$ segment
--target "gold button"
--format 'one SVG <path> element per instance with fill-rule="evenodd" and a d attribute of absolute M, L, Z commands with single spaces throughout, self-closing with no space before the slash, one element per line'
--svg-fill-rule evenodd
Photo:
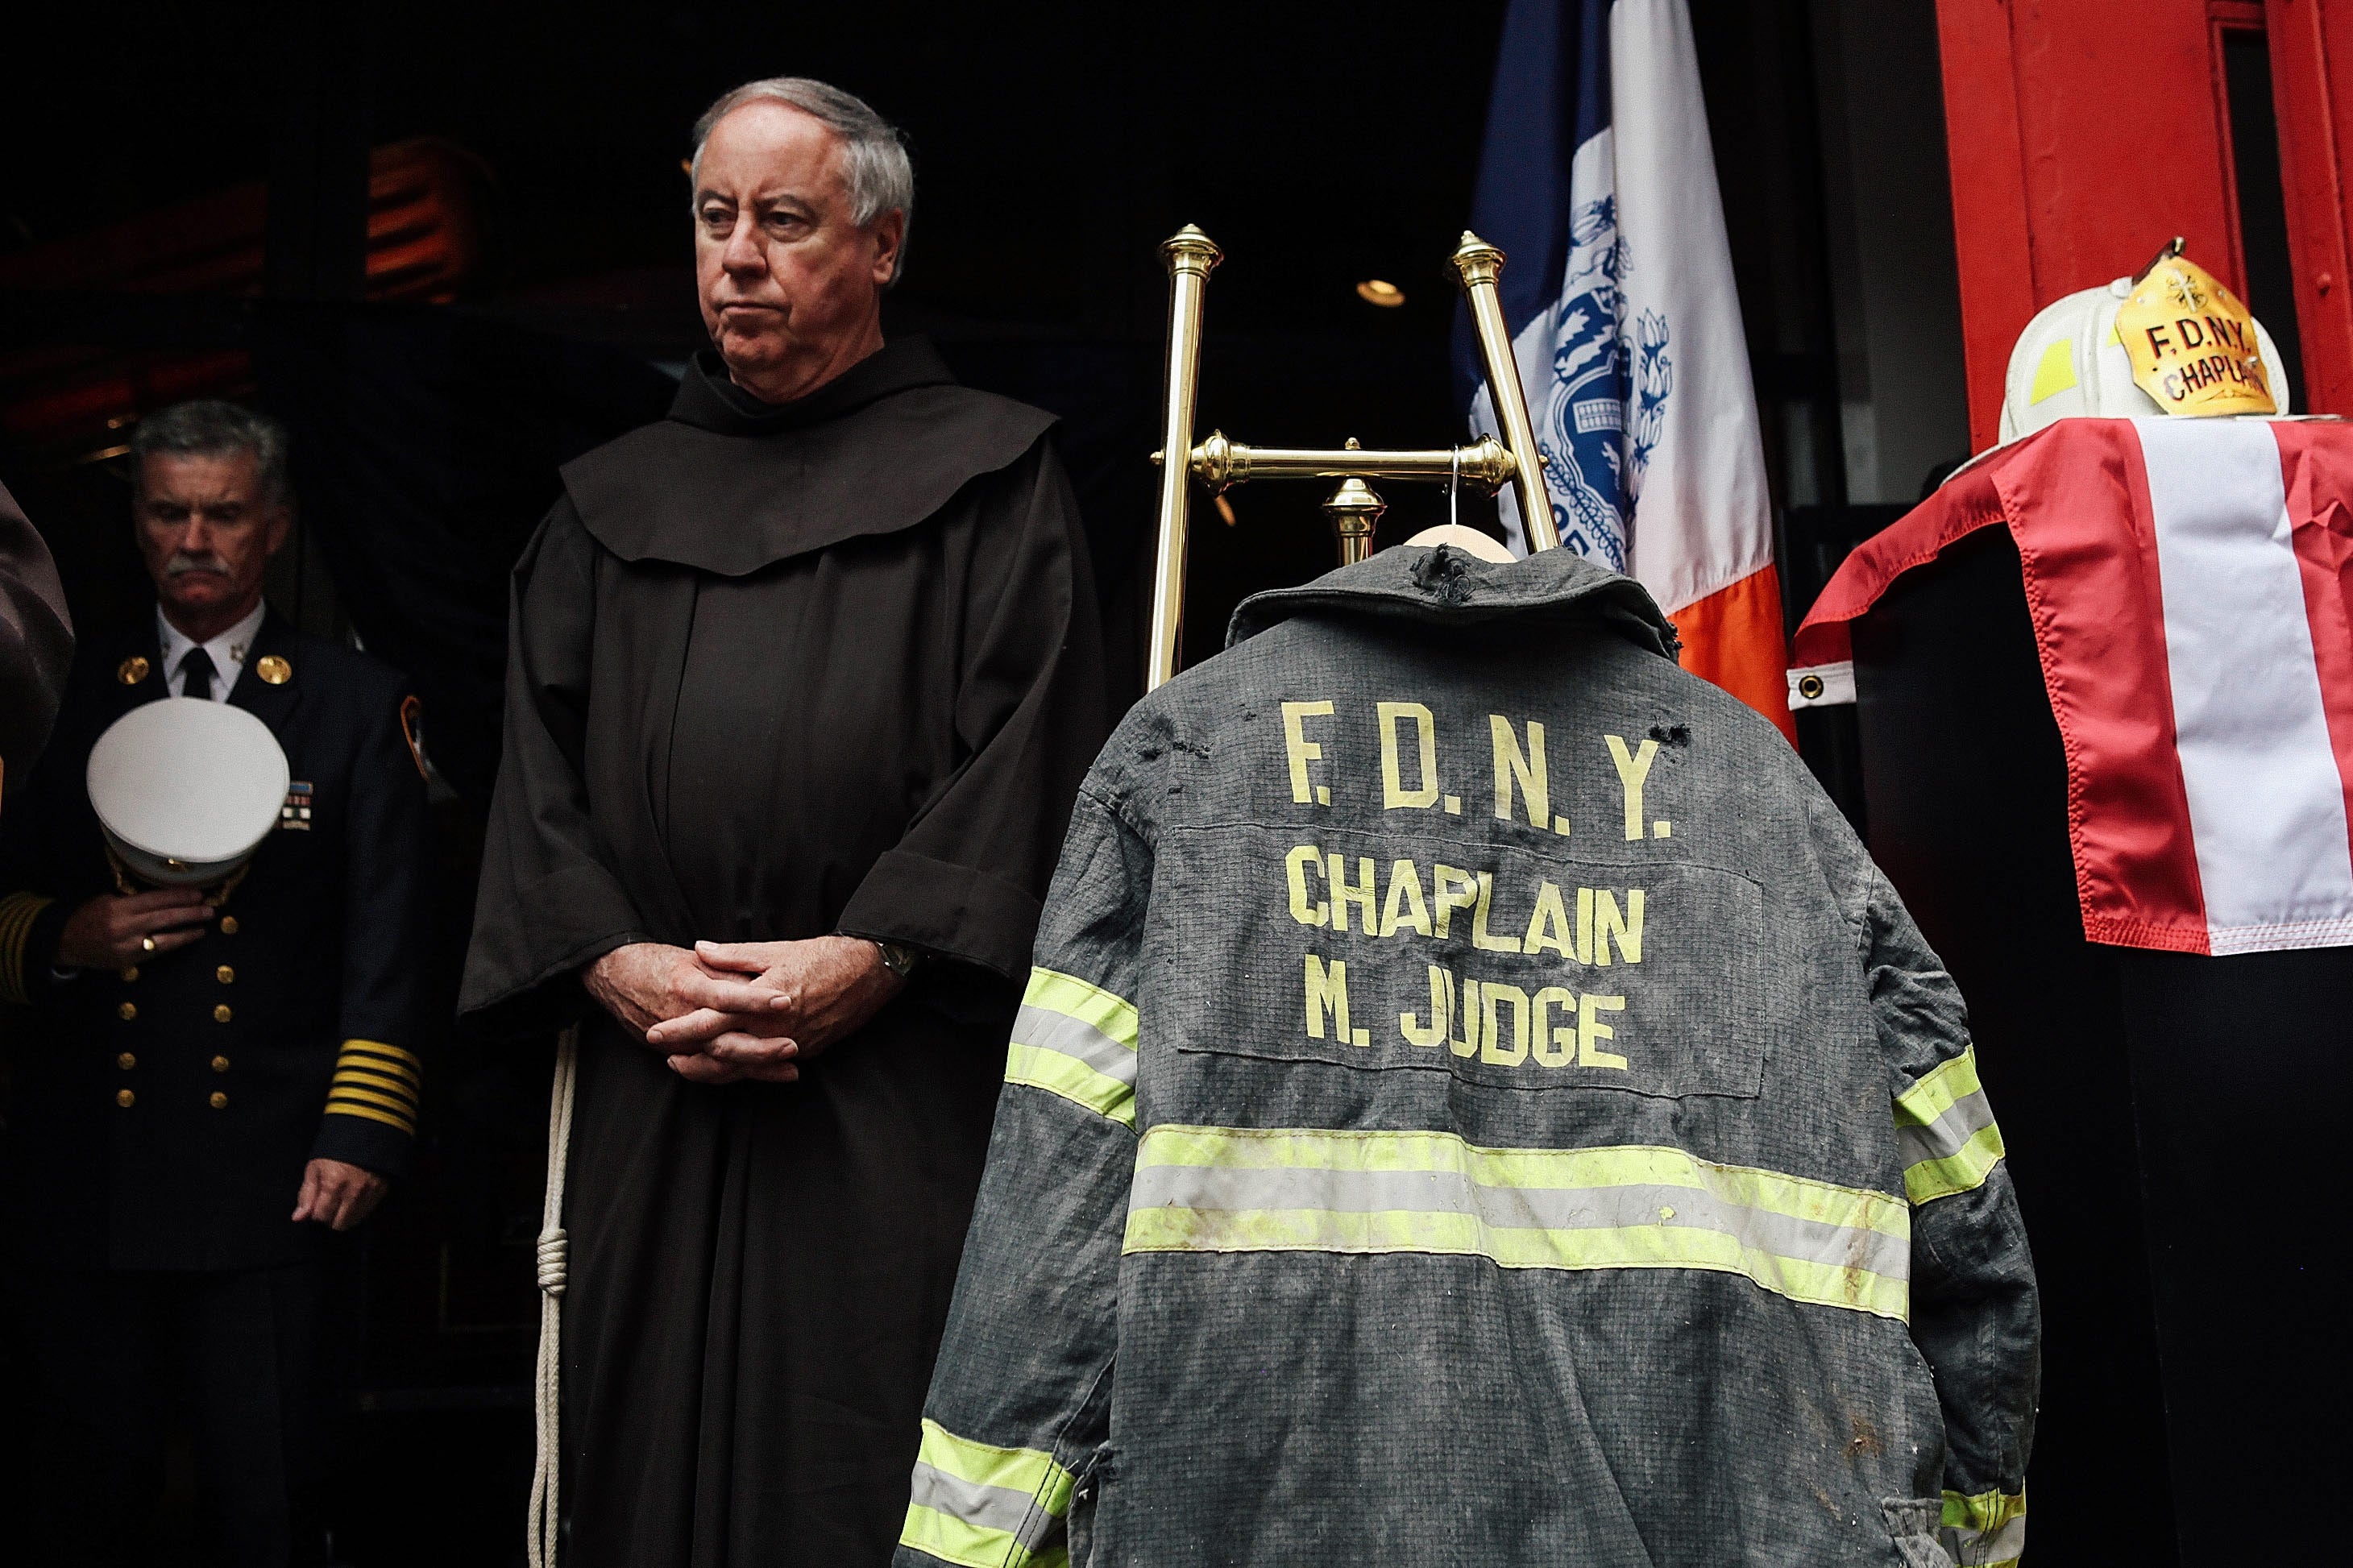
<path fill-rule="evenodd" d="M 129 1088 L 118 1090 L 115 1097 L 118 1106 L 124 1108 L 131 1108 L 135 1103 L 135 1094 Z"/>
<path fill-rule="evenodd" d="M 230 1060 L 224 1055 L 217 1055 L 212 1058 L 210 1065 L 212 1069 L 216 1073 L 224 1073 L 230 1069 Z"/>
<path fill-rule="evenodd" d="M 124 1070 L 133 1069 L 136 1065 L 135 1054 L 124 1052 L 118 1055 L 116 1064 L 119 1068 Z"/>
<path fill-rule="evenodd" d="M 216 1110 L 225 1109 L 229 1100 L 226 1092 L 215 1091 L 209 1097 L 208 1102 L 211 1108 Z"/>
<path fill-rule="evenodd" d="M 218 983 L 224 984 L 232 984 L 235 979 L 235 972 L 232 966 L 223 963 L 216 968 L 216 976 Z"/>
<path fill-rule="evenodd" d="M 124 968 L 120 973 L 120 977 L 123 982 L 128 983 L 135 982 L 139 976 L 139 970 L 135 965 Z"/>
<path fill-rule="evenodd" d="M 227 1024 L 232 1018 L 232 1010 L 227 1004 L 215 1005 L 212 1015 L 216 1023 Z"/>
<path fill-rule="evenodd" d="M 138 1011 L 135 1004 L 125 1000 L 118 1005 L 117 1011 L 119 1018 L 124 1021 L 131 1021 L 136 1018 Z"/>
<path fill-rule="evenodd" d="M 225 935 L 236 935 L 238 930 L 238 921 L 235 916 L 223 915 L 217 922 L 220 932 Z"/>

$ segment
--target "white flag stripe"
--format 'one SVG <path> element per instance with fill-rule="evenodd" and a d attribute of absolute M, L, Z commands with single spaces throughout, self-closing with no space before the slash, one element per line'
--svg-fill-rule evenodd
<path fill-rule="evenodd" d="M 1631 542 L 1631 573 L 1671 614 L 1773 563 L 1770 512 L 1753 386 L 1688 12 L 1683 0 L 1620 0 L 1609 12 L 1611 111 L 1620 229 L 1631 259 L 1624 282 L 1623 321 L 1637 342 L 1635 397 L 1645 372 L 1640 337 L 1646 319 L 1672 329 L 1662 344 L 1672 383 L 1646 474 L 1641 476 Z"/>
<path fill-rule="evenodd" d="M 2353 839 L 2327 721 L 2299 565 L 2293 547 L 2278 447 L 2266 423 L 2136 419 L 2154 521 L 2175 726 L 2212 951 L 2215 954 L 2353 941 Z"/>

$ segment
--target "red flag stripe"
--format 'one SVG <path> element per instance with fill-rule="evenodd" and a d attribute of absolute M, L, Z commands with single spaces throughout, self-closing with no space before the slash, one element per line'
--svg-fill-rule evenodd
<path fill-rule="evenodd" d="M 2331 748 L 2344 787 L 2348 822 L 2353 820 L 2353 494 L 2339 466 L 2316 460 L 2314 426 L 2282 422 L 2271 427 L 2280 449 L 2288 514 L 2293 521 L 2292 543 L 2298 561 Z"/>
<path fill-rule="evenodd" d="M 2045 683 L 2069 762 L 2068 816 L 2085 935 L 2094 942 L 2203 953 L 2210 948 L 2189 804 L 2177 747 L 2155 529 L 2139 442 L 2129 420 L 2077 421 L 2076 443 L 2034 442 L 1988 469 L 2019 548 Z"/>

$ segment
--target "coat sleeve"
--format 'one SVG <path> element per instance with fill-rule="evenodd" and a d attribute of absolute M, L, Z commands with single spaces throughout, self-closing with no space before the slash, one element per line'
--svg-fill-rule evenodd
<path fill-rule="evenodd" d="M 845 933 L 902 943 L 1018 980 L 1028 968 L 1039 903 L 1078 784 L 1108 730 L 1100 628 L 1084 537 L 1069 481 L 1049 437 L 1006 473 L 982 519 L 965 593 L 969 609 L 953 720 L 964 760 L 893 848 L 883 854 L 849 899 L 837 925 Z"/>
<path fill-rule="evenodd" d="M 1958 990 L 1882 873 L 1862 859 L 1863 965 L 1887 1071 L 1895 1137 L 1912 1213 L 1912 1336 L 1933 1373 L 1947 1427 L 1942 1533 L 1947 1550 L 1960 1565 L 2011 1563 L 2024 1549 L 2024 1475 L 2031 1446 L 2039 1385 L 2040 1309 L 2031 1260 L 1999 1130 L 1985 1092 Z"/>
<path fill-rule="evenodd" d="M 1152 869 L 1145 843 L 1099 798 L 1082 793 L 1049 898 L 1030 979 L 1014 1027 L 991 1146 L 926 1411 L 896 1568 L 1009 1568 L 1062 1560 L 1074 1496 L 1082 1496 L 1103 1457 L 1115 1347 L 1121 1247 L 1136 1148 L 1139 940 Z"/>
<path fill-rule="evenodd" d="M 343 955 L 338 1058 L 311 1157 L 339 1160 L 391 1177 L 408 1173 L 422 1089 L 422 1064 L 417 1051 L 424 954 L 426 869 L 430 855 L 424 780 L 408 742 L 406 700 L 397 683 L 381 679 L 359 705 L 360 737 L 349 784 L 349 824 L 343 891 Z"/>
<path fill-rule="evenodd" d="M 0 815 L 0 1003 L 20 1005 L 38 1005 L 54 990 L 53 967 L 66 921 L 77 905 L 58 862 L 60 844 L 56 806 L 61 784 L 57 758 L 46 757 L 8 780 L 13 788 Z"/>
<path fill-rule="evenodd" d="M 460 1015 L 487 1032 L 508 1034 L 556 1026 L 576 1014 L 584 1001 L 575 976 L 582 966 L 619 946 L 647 939 L 643 918 L 604 858 L 588 806 L 584 765 L 598 549 L 566 498 L 545 519 L 516 569 L 512 595 L 502 752 L 486 836 L 474 924 L 460 998 Z"/>

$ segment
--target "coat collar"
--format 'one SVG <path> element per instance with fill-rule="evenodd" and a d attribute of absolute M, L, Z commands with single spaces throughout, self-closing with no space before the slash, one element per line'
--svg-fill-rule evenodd
<path fill-rule="evenodd" d="M 300 710 L 303 662 L 294 658 L 299 633 L 278 611 L 269 607 L 248 651 L 248 657 L 227 700 L 260 717 L 276 732 Z M 172 696 L 167 671 L 164 668 L 154 608 L 151 605 L 120 642 L 106 684 L 113 698 L 107 717 L 109 722 L 134 706 Z M 289 675 L 281 683 L 262 678 L 263 659 L 272 658 L 281 661 Z M 137 679 L 125 679 L 135 671 Z"/>
<path fill-rule="evenodd" d="M 566 493 L 588 533 L 625 563 L 660 562 L 734 577 L 858 538 L 909 530 L 940 511 L 967 482 L 1016 464 L 1043 438 L 1054 417 L 1039 409 L 957 384 L 929 343 L 913 338 L 891 344 L 807 398 L 784 405 L 760 405 L 723 380 L 713 360 L 691 367 L 670 418 L 630 433 L 564 466 Z"/>
<path fill-rule="evenodd" d="M 957 382 L 929 340 L 917 336 L 895 340 L 805 397 L 783 405 L 767 404 L 733 384 L 716 353 L 701 350 L 690 363 L 670 412 L 670 419 L 720 435 L 764 437 L 838 418 L 896 394 L 919 387 L 957 385 Z"/>
<path fill-rule="evenodd" d="M 1298 615 L 1315 614 L 1403 619 L 1451 628 L 1508 622 L 1526 630 L 1579 621 L 1608 626 L 1644 648 L 1672 659 L 1679 645 L 1672 625 L 1641 584 L 1558 548 L 1507 563 L 1489 563 L 1451 546 L 1395 547 L 1295 587 L 1261 592 L 1244 600 L 1233 615 L 1227 639 L 1229 647 Z"/>

